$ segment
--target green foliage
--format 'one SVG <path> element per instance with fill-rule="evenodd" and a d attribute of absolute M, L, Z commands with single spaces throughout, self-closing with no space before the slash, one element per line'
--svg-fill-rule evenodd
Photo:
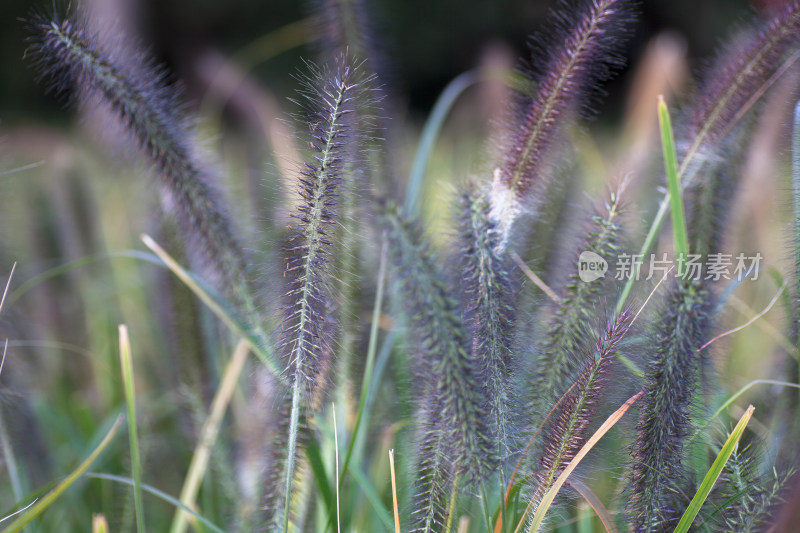
<path fill-rule="evenodd" d="M 450 84 L 418 133 L 389 102 L 397 98 L 364 1 L 317 1 L 308 39 L 319 44 L 318 63 L 302 66 L 293 135 L 281 136 L 269 84 L 243 83 L 232 62 L 208 86 L 230 88 L 230 105 L 193 118 L 174 87 L 125 41 L 94 30 L 98 14 L 75 7 L 67 16 L 33 16 L 29 56 L 54 91 L 70 95 L 80 114 L 99 111 L 101 142 L 138 155 L 157 180 L 165 218 L 153 215 L 151 187 L 80 135 L 60 131 L 46 148 L 2 177 L 10 201 L 0 220 L 10 231 L 0 247 L 21 263 L 0 328 L 12 338 L 0 367 L 1 504 L 9 531 L 145 530 L 186 530 L 348 531 L 481 532 L 538 531 L 579 520 L 583 531 L 766 528 L 782 504 L 798 439 L 794 362 L 798 338 L 772 307 L 786 283 L 761 314 L 766 266 L 728 284 L 710 265 L 712 259 L 757 251 L 773 268 L 780 256 L 766 239 L 784 222 L 755 202 L 783 184 L 737 200 L 736 187 L 747 182 L 752 146 L 789 134 L 758 121 L 757 109 L 785 113 L 786 75 L 800 53 L 800 1 L 790 2 L 752 32 L 737 35 L 685 100 L 668 95 L 674 115 L 653 95 L 641 95 L 651 130 L 638 130 L 642 145 L 613 144 L 607 120 L 588 132 L 580 130 L 635 27 L 633 1 L 591 0 L 551 16 L 524 73 L 500 76 L 496 65 L 462 74 Z M 662 222 L 672 212 L 674 264 L 696 253 L 704 265 L 694 273 L 680 267 L 662 278 L 646 256 L 660 244 Z M 504 97 L 506 110 L 484 134 L 483 120 L 499 97 L 466 99 L 485 83 Z M 209 127 L 220 142 L 220 165 L 200 153 L 195 124 Z M 128 410 L 129 446 L 112 440 L 111 420 Z M 271 159 L 265 164 L 261 139 L 237 131 L 237 115 L 268 138 Z M 745 393 L 759 414 L 758 434 L 744 430 L 752 412 L 736 413 Z M 721 448 L 711 438 L 715 424 L 742 420 Z M 263 42 L 276 42 L 299 27 L 291 24 Z M 788 177 L 788 163 L 773 157 L 777 170 Z M 581 496 L 600 518 L 586 518 Z M 641 72 L 660 71 L 660 65 L 632 66 Z M 629 410 L 639 423 L 617 423 Z M 625 278 L 622 258 L 635 259 Z M 533 295 L 524 275 L 543 289 Z M 651 155 L 663 148 L 664 165 Z M 641 257 L 625 252 L 632 241 Z M 476 151 L 487 163 L 475 169 Z"/>

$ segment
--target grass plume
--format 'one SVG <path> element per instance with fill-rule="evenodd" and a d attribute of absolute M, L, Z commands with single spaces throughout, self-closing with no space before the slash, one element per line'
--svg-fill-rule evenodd
<path fill-rule="evenodd" d="M 153 168 L 168 198 L 168 209 L 174 211 L 196 268 L 230 299 L 242 317 L 249 323 L 259 343 L 266 344 L 270 341 L 260 321 L 259 304 L 250 281 L 248 262 L 214 184 L 210 164 L 200 156 L 193 140 L 194 134 L 177 96 L 177 90 L 164 82 L 164 74 L 143 62 L 122 64 L 115 62 L 112 55 L 98 46 L 94 37 L 84 30 L 77 14 L 65 17 L 56 15 L 52 17 L 34 16 L 29 25 L 34 35 L 28 51 L 44 79 L 49 80 L 51 89 L 60 93 L 74 91 L 109 106 Z"/>
<path fill-rule="evenodd" d="M 626 11 L 630 8 L 626 0 L 593 0 L 587 3 L 573 27 L 565 18 L 555 17 L 564 42 L 557 44 L 542 75 L 537 80 L 537 92 L 526 105 L 518 132 L 511 140 L 494 178 L 492 201 L 493 212 L 507 236 L 520 203 L 537 187 L 544 187 L 550 180 L 546 168 L 548 153 L 570 109 L 576 105 L 585 105 L 588 88 L 609 75 L 611 67 L 621 61 L 614 53 L 628 18 Z"/>
<path fill-rule="evenodd" d="M 493 422 L 501 460 L 510 454 L 513 434 L 511 377 L 513 370 L 513 338 L 515 311 L 513 297 L 514 291 L 507 254 L 502 255 L 498 253 L 500 237 L 496 224 L 490 218 L 488 199 L 485 194 L 473 191 L 463 194 L 461 198 L 460 245 L 464 298 L 467 303 L 466 316 L 472 327 L 472 358 L 478 362 L 489 401 L 489 409 Z"/>
<path fill-rule="evenodd" d="M 331 74 L 314 68 L 302 94 L 312 112 L 310 119 L 310 145 L 314 153 L 312 162 L 307 163 L 299 178 L 300 203 L 294 216 L 299 221 L 295 233 L 289 240 L 284 277 L 289 279 L 286 315 L 282 328 L 282 344 L 291 385 L 291 404 L 289 415 L 282 482 L 269 488 L 268 510 L 273 524 L 282 524 L 283 531 L 288 529 L 294 482 L 300 423 L 306 409 L 313 407 L 312 398 L 326 388 L 329 377 L 327 370 L 332 366 L 332 333 L 335 327 L 331 322 L 330 315 L 332 309 L 330 249 L 335 239 L 337 220 L 337 188 L 340 183 L 340 173 L 346 157 L 346 143 L 360 92 L 365 89 L 365 82 L 346 58 L 342 57 Z"/>
<path fill-rule="evenodd" d="M 699 367 L 698 349 L 706 339 L 709 330 L 711 308 L 707 291 L 701 283 L 679 277 L 672 286 L 652 335 L 652 342 L 655 352 L 647 369 L 645 386 L 633 455 L 634 462 L 630 478 L 631 494 L 629 512 L 635 531 L 661 530 L 677 522 L 675 501 L 685 483 L 685 473 L 682 468 L 683 446 L 691 428 L 690 411 L 694 401 Z"/>
<path fill-rule="evenodd" d="M 539 463 L 542 469 L 533 476 L 533 498 L 536 502 L 548 492 L 559 475 L 585 443 L 585 430 L 588 425 L 602 390 L 602 382 L 609 366 L 615 358 L 619 343 L 628 331 L 631 321 L 631 314 L 626 310 L 608 324 L 602 336 L 598 339 L 594 350 L 586 358 L 583 370 L 580 374 L 573 389 L 560 404 L 550 427 L 544 439 L 545 447 Z"/>
<path fill-rule="evenodd" d="M 779 9 L 775 17 L 764 25 L 754 37 L 747 39 L 738 38 L 726 45 L 727 52 L 718 60 L 715 70 L 705 77 L 699 100 L 692 108 L 688 122 L 686 138 L 691 141 L 682 163 L 683 168 L 702 146 L 712 146 L 724 137 L 741 117 L 742 112 L 750 108 L 753 96 L 758 94 L 778 67 L 781 60 L 789 49 L 800 41 L 800 2 L 794 0 Z"/>
<path fill-rule="evenodd" d="M 390 243 L 394 256 L 408 323 L 416 332 L 420 352 L 417 371 L 422 379 L 421 395 L 419 463 L 412 518 L 414 532 L 440 531 L 448 516 L 447 502 L 451 499 L 447 491 L 455 485 L 478 479 L 493 468 L 496 461 L 489 415 L 485 407 L 485 393 L 479 379 L 480 368 L 470 349 L 470 343 L 461 316 L 461 312 L 426 245 L 418 228 L 393 209 L 387 216 L 390 227 Z"/>

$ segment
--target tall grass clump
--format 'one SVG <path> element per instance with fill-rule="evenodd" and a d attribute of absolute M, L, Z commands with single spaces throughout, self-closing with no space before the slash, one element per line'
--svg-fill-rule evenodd
<path fill-rule="evenodd" d="M 8 134 L 20 156 L 45 164 L 8 162 L 2 196 L 15 198 L 0 214 L 0 223 L 12 229 L 0 248 L 20 263 L 2 299 L 0 382 L 0 480 L 1 531 L 145 530 L 208 531 L 495 533 L 578 530 L 582 532 L 766 531 L 791 510 L 800 430 L 797 408 L 797 337 L 796 264 L 783 264 L 781 230 L 793 225 L 797 245 L 800 176 L 797 110 L 791 168 L 787 158 L 800 52 L 800 1 L 790 1 L 751 26 L 742 26 L 691 84 L 647 78 L 629 97 L 633 111 L 624 127 L 642 137 L 636 144 L 616 139 L 600 98 L 611 76 L 624 68 L 628 37 L 644 38 L 636 14 L 651 7 L 628 0 L 562 1 L 533 41 L 531 58 L 519 71 L 469 70 L 449 84 L 418 133 L 396 87 L 385 42 L 367 18 L 367 1 L 322 0 L 308 4 L 310 20 L 275 29 L 230 58 L 273 57 L 302 37 L 315 55 L 287 80 L 264 80 L 227 62 L 215 81 L 229 87 L 236 109 L 253 109 L 252 121 L 294 136 L 267 135 L 269 157 L 255 164 L 238 132 L 237 115 L 205 104 L 196 115 L 162 68 L 156 67 L 121 34 L 112 40 L 89 31 L 83 3 L 59 14 L 27 16 L 31 36 L 26 57 L 49 90 L 107 113 L 108 139 L 137 154 L 158 181 L 164 211 L 174 216 L 181 241 L 163 246 L 144 235 L 145 253 L 133 234 L 169 235 L 170 220 L 158 220 L 134 199 L 151 194 L 126 169 L 71 129 L 57 129 L 38 144 L 12 128 Z M 480 122 L 499 106 L 472 86 L 502 88 L 504 110 L 490 128 Z M 277 91 L 296 86 L 288 119 L 276 128 Z M 197 123 L 207 128 L 221 148 L 212 156 L 200 147 Z M 631 62 L 621 83 L 665 67 Z M 777 208 L 791 173 L 795 213 Z M 117 437 L 123 409 L 129 413 L 127 445 Z M 60 261 L 78 241 L 87 256 Z M 248 222 L 239 206 L 262 205 Z M 50 370 L 53 354 L 66 354 L 58 372 Z M 191 95 L 209 89 L 188 76 Z M 277 202 L 248 202 L 262 192 Z"/>

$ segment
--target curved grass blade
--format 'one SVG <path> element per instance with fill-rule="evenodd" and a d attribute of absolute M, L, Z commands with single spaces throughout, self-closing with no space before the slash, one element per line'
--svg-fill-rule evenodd
<path fill-rule="evenodd" d="M 286 379 L 277 361 L 275 354 L 266 346 L 261 346 L 246 324 L 238 319 L 230 308 L 221 297 L 201 280 L 190 272 L 186 270 L 148 235 L 142 234 L 140 238 L 146 246 L 152 250 L 162 262 L 227 326 L 236 334 L 248 341 L 252 351 L 259 359 L 273 374 L 283 384 Z"/>
<path fill-rule="evenodd" d="M 131 356 L 131 346 L 128 331 L 126 325 L 119 325 L 119 335 L 121 370 L 127 411 L 132 473 L 134 481 L 134 503 L 137 527 L 138 533 L 144 533 L 145 527 L 141 487 L 141 463 L 139 454 L 135 402 L 135 391 L 133 367 Z"/>
<path fill-rule="evenodd" d="M 595 512 L 608 533 L 620 533 L 609 511 L 598 497 L 588 486 L 578 479 L 568 480 L 568 484 L 582 496 Z"/>
<path fill-rule="evenodd" d="M 8 303 L 12 304 L 34 287 L 43 282 L 52 279 L 76 269 L 99 262 L 104 260 L 118 257 L 140 259 L 161 266 L 165 266 L 163 262 L 153 255 L 148 253 L 134 250 L 124 250 L 122 251 L 101 253 L 84 257 L 58 265 L 32 277 L 22 283 L 7 296 Z"/>
<path fill-rule="evenodd" d="M 737 399 L 755 385 L 762 384 L 779 386 L 800 389 L 800 385 L 784 381 L 763 379 L 754 380 L 745 385 L 725 401 L 695 432 L 690 438 L 686 444 L 690 443 L 700 435 L 704 429 L 708 427 L 712 422 L 715 419 Z"/>
<path fill-rule="evenodd" d="M 186 507 L 192 507 L 194 503 L 207 468 L 213 446 L 216 441 L 225 412 L 229 404 L 250 349 L 249 343 L 245 340 L 241 340 L 237 345 L 224 373 L 219 387 L 212 402 L 210 413 L 203 426 L 181 491 L 180 500 Z M 174 533 L 185 533 L 188 524 L 187 519 L 187 514 L 179 509 L 175 514 L 170 531 Z"/>
<path fill-rule="evenodd" d="M 675 530 L 675 533 L 686 533 L 691 525 L 720 475 L 724 467 L 738 443 L 754 411 L 754 407 L 750 404 L 747 409 L 726 441 L 700 485 L 695 495 L 683 515 Z"/>
<path fill-rule="evenodd" d="M 610 430 L 629 409 L 638 400 L 643 396 L 644 391 L 640 391 L 629 399 L 619 408 L 609 416 L 606 420 L 588 440 L 581 449 L 564 469 L 548 491 L 542 498 L 528 531 L 537 531 L 542 524 L 545 516 L 560 489 L 574 470 L 588 453 L 605 434 Z M 532 500 L 516 528 L 515 533 L 519 532 L 525 522 L 525 518 L 535 502 Z"/>
<path fill-rule="evenodd" d="M 413 215 L 417 210 L 426 168 L 437 137 L 447 115 L 458 97 L 467 89 L 481 80 L 477 71 L 471 70 L 461 74 L 452 80 L 445 88 L 437 100 L 423 128 L 410 172 L 404 206 L 404 214 L 408 216 Z"/>
<path fill-rule="evenodd" d="M 142 490 L 180 509 L 194 517 L 206 527 L 215 533 L 226 533 L 223 529 L 217 526 L 211 521 L 185 505 L 176 498 L 156 488 L 144 483 L 141 483 Z M 83 476 L 89 478 L 108 480 L 129 485 L 135 485 L 132 479 L 116 475 L 101 473 L 88 473 Z"/>
<path fill-rule="evenodd" d="M 73 484 L 91 465 L 97 458 L 107 447 L 113 439 L 122 421 L 122 417 L 119 415 L 109 431 L 100 443 L 88 457 L 70 474 L 25 513 L 21 515 L 2 531 L 2 533 L 14 533 L 19 531 L 48 508 L 51 504 L 61 496 L 63 492 Z"/>

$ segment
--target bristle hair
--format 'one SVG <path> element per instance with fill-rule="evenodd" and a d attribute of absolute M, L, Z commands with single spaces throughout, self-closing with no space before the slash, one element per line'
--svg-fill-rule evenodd
<path fill-rule="evenodd" d="M 684 443 L 692 427 L 690 415 L 695 399 L 701 360 L 697 351 L 707 339 L 710 328 L 712 306 L 703 282 L 679 278 L 673 283 L 656 323 L 651 344 L 654 348 L 653 358 L 648 364 L 636 440 L 633 447 L 633 464 L 631 472 L 631 496 L 628 510 L 635 531 L 660 530 L 674 526 L 679 517 L 680 495 L 686 480 L 682 464 Z"/>
<path fill-rule="evenodd" d="M 501 458 L 510 455 L 512 427 L 512 394 L 510 382 L 514 364 L 512 360 L 515 315 L 514 288 L 508 256 L 498 252 L 500 236 L 496 223 L 490 218 L 490 205 L 485 193 L 473 189 L 461 195 L 461 210 L 459 246 L 466 320 L 472 329 L 472 357 L 478 364 L 482 381 L 487 389 L 488 403 Z"/>
<path fill-rule="evenodd" d="M 562 28 L 559 34 L 564 41 L 548 47 L 547 54 L 550 58 L 536 80 L 537 92 L 526 105 L 518 129 L 519 133 L 511 140 L 500 166 L 499 182 L 507 189 L 515 200 L 522 201 L 535 188 L 544 187 L 549 179 L 546 173 L 546 159 L 552 143 L 558 132 L 564 125 L 564 120 L 569 110 L 591 92 L 588 88 L 608 76 L 613 67 L 622 61 L 615 52 L 624 35 L 630 4 L 625 0 L 593 0 L 586 4 L 576 24 L 557 16 L 554 25 Z M 564 12 L 574 13 L 574 8 Z"/>
<path fill-rule="evenodd" d="M 539 469 L 532 478 L 534 487 L 532 499 L 537 502 L 550 488 L 561 472 L 575 456 L 586 441 L 585 431 L 595 410 L 595 406 L 603 389 L 603 377 L 616 356 L 619 343 L 628 332 L 632 318 L 629 310 L 624 310 L 613 320 L 609 322 L 602 335 L 598 336 L 594 350 L 587 353 L 583 369 L 574 384 L 573 390 L 560 402 L 544 439 L 544 450 L 539 462 Z"/>
<path fill-rule="evenodd" d="M 387 213 L 391 246 L 408 324 L 416 331 L 419 355 L 417 370 L 421 382 L 419 463 L 420 472 L 416 485 L 412 518 L 414 531 L 436 531 L 435 525 L 440 521 L 443 503 L 449 500 L 447 493 L 439 492 L 447 487 L 452 476 L 458 476 L 465 484 L 479 479 L 496 465 L 496 456 L 491 429 L 492 424 L 485 406 L 486 393 L 480 381 L 480 368 L 470 349 L 470 344 L 459 307 L 428 249 L 416 224 L 406 221 L 394 206 Z"/>

